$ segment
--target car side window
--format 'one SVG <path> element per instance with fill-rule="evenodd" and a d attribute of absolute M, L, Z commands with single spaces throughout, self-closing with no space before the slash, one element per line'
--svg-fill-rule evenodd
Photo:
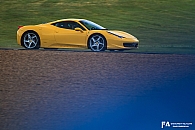
<path fill-rule="evenodd" d="M 81 25 L 76 22 L 72 21 L 61 21 L 63 22 L 58 22 L 51 25 L 53 25 L 57 27 L 62 28 L 74 30 L 76 28 L 82 28 L 80 29 L 85 30 Z"/>

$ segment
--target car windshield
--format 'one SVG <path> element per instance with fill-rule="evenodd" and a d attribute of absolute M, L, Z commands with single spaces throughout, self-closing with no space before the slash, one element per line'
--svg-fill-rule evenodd
<path fill-rule="evenodd" d="M 107 29 L 95 23 L 88 20 L 81 20 L 80 23 L 84 25 L 88 30 L 107 30 Z"/>

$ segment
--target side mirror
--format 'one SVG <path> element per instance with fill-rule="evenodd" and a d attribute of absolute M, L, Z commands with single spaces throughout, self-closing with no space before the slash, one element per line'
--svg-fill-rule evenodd
<path fill-rule="evenodd" d="M 76 28 L 73 30 L 82 32 L 84 31 L 80 28 Z"/>

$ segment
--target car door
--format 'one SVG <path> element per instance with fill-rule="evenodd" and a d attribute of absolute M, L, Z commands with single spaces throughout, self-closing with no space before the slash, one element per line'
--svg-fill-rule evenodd
<path fill-rule="evenodd" d="M 87 46 L 86 40 L 87 36 L 87 31 L 78 23 L 74 21 L 63 21 L 61 22 L 55 23 L 56 28 L 55 33 L 55 35 L 56 43 L 60 45 L 60 46 L 67 47 L 74 47 L 72 48 L 82 47 L 86 48 Z M 77 30 L 76 32 L 75 28 L 80 28 L 84 31 L 79 31 Z"/>

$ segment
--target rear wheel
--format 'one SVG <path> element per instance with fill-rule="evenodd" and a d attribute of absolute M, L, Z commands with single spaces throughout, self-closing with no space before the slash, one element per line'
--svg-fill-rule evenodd
<path fill-rule="evenodd" d="M 34 32 L 26 32 L 23 36 L 21 40 L 23 46 L 28 49 L 39 49 L 40 45 L 40 40 L 38 34 Z"/>
<path fill-rule="evenodd" d="M 107 47 L 107 43 L 106 40 L 102 35 L 98 34 L 96 34 L 92 35 L 89 39 L 88 44 L 89 44 L 89 48 L 93 51 L 105 51 Z"/>

